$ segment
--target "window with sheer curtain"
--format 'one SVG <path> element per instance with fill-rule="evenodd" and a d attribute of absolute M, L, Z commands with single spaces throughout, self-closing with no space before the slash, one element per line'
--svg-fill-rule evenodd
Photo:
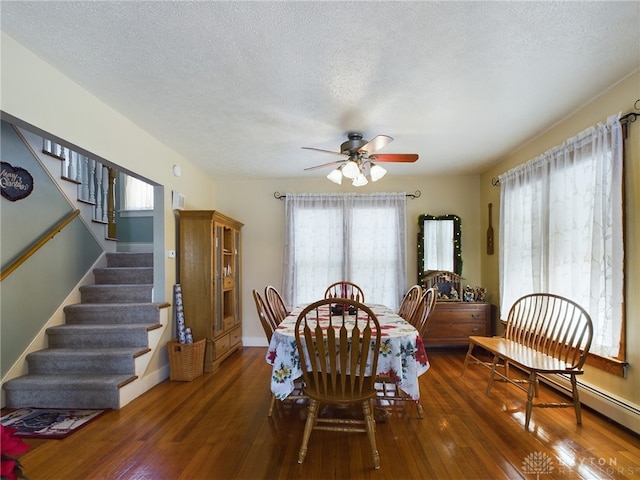
<path fill-rule="evenodd" d="M 500 176 L 501 196 L 500 225 L 500 270 L 501 312 L 504 317 L 516 299 L 528 293 L 543 292 L 558 294 L 574 300 L 588 311 L 594 324 L 594 337 L 590 352 L 607 357 L 619 358 L 623 323 L 623 261 L 623 145 L 620 115 L 616 115 L 568 140 L 561 145 Z"/>
<path fill-rule="evenodd" d="M 396 309 L 406 284 L 406 193 L 378 193 L 369 195 L 343 194 L 287 194 L 285 202 L 285 250 L 283 294 L 289 303 L 293 305 L 312 302 L 322 298 L 328 285 L 337 281 L 351 281 L 363 288 L 367 303 L 380 303 Z"/>
<path fill-rule="evenodd" d="M 128 211 L 141 210 L 153 210 L 154 206 L 154 199 L 153 186 L 148 184 L 143 181 L 131 176 L 123 174 L 124 180 L 124 202 L 123 209 Z"/>

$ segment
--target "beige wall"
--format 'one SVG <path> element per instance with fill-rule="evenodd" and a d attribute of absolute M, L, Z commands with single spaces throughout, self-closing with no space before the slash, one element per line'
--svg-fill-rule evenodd
<path fill-rule="evenodd" d="M 627 378 L 621 378 L 590 367 L 583 379 L 600 390 L 621 398 L 634 404 L 639 408 L 640 402 L 640 323 L 640 297 L 637 293 L 640 289 L 640 251 L 637 247 L 640 237 L 640 122 L 631 125 L 629 138 L 626 143 L 627 155 L 625 166 L 625 187 L 626 191 L 625 208 L 626 214 L 625 247 L 625 273 L 627 333 L 627 358 L 630 364 Z M 494 227 L 497 233 L 499 205 L 499 187 L 491 187 L 491 179 L 541 154 L 592 125 L 605 121 L 608 116 L 619 112 L 626 113 L 632 110 L 634 102 L 640 98 L 640 72 L 637 72 L 603 93 L 574 114 L 555 125 L 499 162 L 492 168 L 483 174 L 481 184 L 481 204 L 486 205 L 489 201 L 494 203 Z M 490 291 L 498 292 L 498 256 L 496 250 L 496 256 L 481 255 L 482 267 L 482 277 Z M 482 218 L 481 230 L 486 230 L 488 221 Z M 499 304 L 497 297 L 493 302 Z"/>
<path fill-rule="evenodd" d="M 376 192 L 403 192 L 412 193 L 420 189 L 421 197 L 407 201 L 407 219 L 408 227 L 407 240 L 408 264 L 407 287 L 417 282 L 417 250 L 418 216 L 423 213 L 438 215 L 455 214 L 461 217 L 462 227 L 462 242 L 463 274 L 466 282 L 473 286 L 481 284 L 480 259 L 480 207 L 477 201 L 480 189 L 478 176 L 407 177 L 388 175 L 378 183 L 357 189 L 349 185 L 338 186 L 327 180 L 322 174 L 314 173 L 313 178 L 305 179 L 222 181 L 216 184 L 214 205 L 224 213 L 244 223 L 243 234 L 243 337 L 246 345 L 266 345 L 251 293 L 254 288 L 260 290 L 269 283 L 281 289 L 284 229 L 284 201 L 274 199 L 274 190 L 282 193 L 341 192 L 371 193 Z"/>

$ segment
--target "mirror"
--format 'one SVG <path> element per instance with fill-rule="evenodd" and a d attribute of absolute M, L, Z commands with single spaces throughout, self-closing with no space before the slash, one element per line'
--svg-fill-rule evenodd
<path fill-rule="evenodd" d="M 430 270 L 454 272 L 460 276 L 462 272 L 461 245 L 461 222 L 459 217 L 455 215 L 436 216 L 424 214 L 419 217 L 420 232 L 418 236 L 418 282 L 420 282 L 425 272 Z"/>

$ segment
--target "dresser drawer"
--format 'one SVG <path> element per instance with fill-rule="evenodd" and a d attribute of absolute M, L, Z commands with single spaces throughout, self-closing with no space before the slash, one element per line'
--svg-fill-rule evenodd
<path fill-rule="evenodd" d="M 431 323 L 428 328 L 425 335 L 426 338 L 466 338 L 471 335 L 476 335 L 487 336 L 488 334 L 486 322 L 450 322 L 448 323 Z"/>
<path fill-rule="evenodd" d="M 424 341 L 427 346 L 468 346 L 468 336 L 473 335 L 490 336 L 492 332 L 492 310 L 490 304 L 480 303 L 452 302 L 438 302 L 429 321 L 429 326 L 424 336 Z"/>

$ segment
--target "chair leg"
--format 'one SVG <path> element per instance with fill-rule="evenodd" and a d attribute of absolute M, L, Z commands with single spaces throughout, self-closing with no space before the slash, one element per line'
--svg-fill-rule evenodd
<path fill-rule="evenodd" d="M 581 414 L 581 407 L 579 398 L 579 394 L 577 386 L 577 380 L 575 375 L 571 375 L 572 393 L 575 412 L 576 416 L 577 424 L 582 425 Z"/>
<path fill-rule="evenodd" d="M 299 452 L 299 456 L 298 463 L 302 464 L 306 455 L 307 451 L 308 444 L 311 432 L 315 424 L 318 412 L 318 408 L 319 406 L 317 400 L 310 399 L 309 409 L 304 431 L 303 436 L 302 444 Z"/>
<path fill-rule="evenodd" d="M 271 395 L 270 405 L 268 413 L 268 417 L 271 417 L 275 406 L 275 401 L 276 399 L 273 393 Z"/>
<path fill-rule="evenodd" d="M 486 394 L 488 396 L 492 387 L 494 379 L 495 373 L 496 368 L 498 360 L 498 356 L 494 354 L 489 382 L 487 387 Z"/>
<path fill-rule="evenodd" d="M 530 372 L 529 386 L 527 396 L 526 415 L 525 426 L 525 430 L 528 430 L 529 425 L 533 406 L 533 399 L 535 395 L 536 389 L 537 376 L 535 371 Z"/>
<path fill-rule="evenodd" d="M 463 367 L 461 374 L 461 376 L 464 376 L 467 367 L 474 348 L 474 344 L 471 342 L 468 349 L 464 362 Z"/>
<path fill-rule="evenodd" d="M 420 419 L 424 419 L 423 408 L 420 402 L 418 401 L 417 400 L 416 405 L 418 416 Z"/>
<path fill-rule="evenodd" d="M 371 448 L 373 461 L 375 470 L 380 468 L 380 459 L 376 444 L 375 433 L 375 421 L 373 415 L 372 401 L 367 399 L 362 405 L 366 428 Z"/>

